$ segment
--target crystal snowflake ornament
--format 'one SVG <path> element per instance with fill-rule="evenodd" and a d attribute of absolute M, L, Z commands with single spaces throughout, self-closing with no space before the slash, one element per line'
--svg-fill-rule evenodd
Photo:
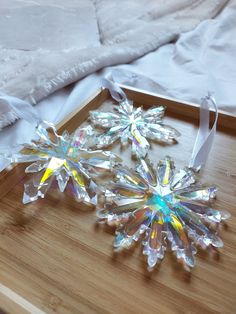
<path fill-rule="evenodd" d="M 40 197 L 43 198 L 53 182 L 53 178 L 56 178 L 60 191 L 63 193 L 70 178 L 71 179 L 73 190 L 78 200 L 96 205 L 97 199 L 97 185 L 92 178 L 100 171 L 103 172 L 112 168 L 115 163 L 122 160 L 110 152 L 104 152 L 100 150 L 92 151 L 86 148 L 89 140 L 93 135 L 93 131 L 91 127 L 81 129 L 77 129 L 71 137 L 66 130 L 61 136 L 57 134 L 55 126 L 44 121 L 38 126 L 36 131 L 39 136 L 39 140 L 34 141 L 30 144 L 24 144 L 23 148 L 19 153 L 15 153 L 5 156 L 13 162 L 19 163 L 24 162 L 35 162 L 26 168 L 26 173 L 35 173 L 31 180 L 26 183 L 24 187 L 23 203 L 28 203 L 36 200 Z"/>
<path fill-rule="evenodd" d="M 142 234 L 145 234 L 143 241 L 143 252 L 147 257 L 148 266 L 150 270 L 155 266 L 157 262 L 163 259 L 169 241 L 171 250 L 175 252 L 176 257 L 183 262 L 186 267 L 193 267 L 195 263 L 194 258 L 196 251 L 194 243 L 204 248 L 211 247 L 222 247 L 223 243 L 214 228 L 223 220 L 229 217 L 229 213 L 211 209 L 211 203 L 216 195 L 216 187 L 213 186 L 207 187 L 198 183 L 195 172 L 189 168 L 182 169 L 177 172 L 175 170 L 174 163 L 168 156 L 164 160 L 159 162 L 155 170 L 153 166 L 147 159 L 140 159 L 140 162 L 135 171 L 134 170 L 119 166 L 115 169 L 116 179 L 104 192 L 105 200 L 105 204 L 102 209 L 98 209 L 98 221 L 117 226 L 114 248 L 118 250 L 122 248 L 127 248 L 131 246 L 133 242 L 140 239 Z"/>
<path fill-rule="evenodd" d="M 115 108 L 115 112 L 108 112 L 90 111 L 90 119 L 94 125 L 108 130 L 97 136 L 95 143 L 96 147 L 99 148 L 106 147 L 112 144 L 117 140 L 120 139 L 122 147 L 123 146 L 127 145 L 130 140 L 132 143 L 132 155 L 145 157 L 149 149 L 150 145 L 147 139 L 169 143 L 173 143 L 180 134 L 176 129 L 162 123 L 162 119 L 164 115 L 165 110 L 164 106 L 155 107 L 145 111 L 141 107 L 135 108 L 132 101 L 125 99 Z"/>

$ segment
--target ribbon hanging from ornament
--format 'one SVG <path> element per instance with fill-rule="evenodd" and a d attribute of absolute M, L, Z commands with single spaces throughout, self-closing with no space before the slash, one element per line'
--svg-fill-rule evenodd
<path fill-rule="evenodd" d="M 121 102 L 127 100 L 127 97 L 123 90 L 120 87 L 115 81 L 113 76 L 112 73 L 109 73 L 106 77 L 102 79 L 102 85 L 103 87 L 108 89 L 113 99 L 117 101 L 117 102 Z"/>
<path fill-rule="evenodd" d="M 198 133 L 195 141 L 189 166 L 196 169 L 204 167 L 212 147 L 217 125 L 218 118 L 218 114 L 217 105 L 215 99 L 209 94 L 202 99 L 200 106 L 200 120 Z M 210 118 L 210 105 L 213 105 L 215 112 L 215 117 L 212 128 L 209 128 Z"/>

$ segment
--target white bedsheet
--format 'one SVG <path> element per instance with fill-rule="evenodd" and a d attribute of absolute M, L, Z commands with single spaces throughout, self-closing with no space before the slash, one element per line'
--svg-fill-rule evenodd
<path fill-rule="evenodd" d="M 219 108 L 227 111 L 236 114 L 236 25 L 236 0 L 232 0 L 216 19 L 203 21 L 194 31 L 183 34 L 176 43 L 165 45 L 153 52 L 129 64 L 106 68 L 102 71 L 88 76 L 84 79 L 69 87 L 61 89 L 36 105 L 36 108 L 41 118 L 55 123 L 60 121 L 70 112 L 76 108 L 94 92 L 101 84 L 101 78 L 107 73 L 113 70 L 119 70 L 119 74 L 117 77 L 118 82 L 129 84 L 150 91 L 193 102 L 198 103 L 201 97 L 209 91 L 213 93 L 217 101 Z M 28 142 L 34 137 L 34 128 L 25 121 L 20 120 L 15 124 L 0 131 L 0 147 L 10 147 L 24 142 Z M 0 170 L 8 165 L 8 161 L 4 159 L 0 159 Z"/>

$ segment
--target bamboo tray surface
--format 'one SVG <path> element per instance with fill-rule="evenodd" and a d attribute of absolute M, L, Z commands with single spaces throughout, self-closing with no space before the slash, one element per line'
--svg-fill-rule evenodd
<path fill-rule="evenodd" d="M 235 313 L 236 305 L 235 285 L 236 281 L 235 269 L 236 261 L 236 163 L 236 117 L 220 112 L 219 125 L 210 157 L 202 174 L 201 182 L 218 185 L 219 190 L 214 208 L 229 211 L 232 216 L 222 228 L 220 235 L 224 242 L 224 248 L 217 253 L 209 253 L 199 249 L 196 258 L 196 267 L 189 273 L 183 270 L 171 252 L 167 252 L 161 264 L 150 274 L 146 269 L 146 261 L 139 244 L 130 250 L 114 254 L 112 248 L 112 242 L 114 238 L 114 229 L 101 225 L 97 225 L 94 208 L 79 203 L 56 190 L 49 191 L 45 199 L 26 205 L 22 205 L 23 183 L 27 179 L 24 173 L 25 165 L 19 165 L 0 173 L 0 279 L 0 309 L 8 313 L 160 313 Z M 186 103 L 125 87 L 128 97 L 145 108 L 162 104 L 167 106 L 166 116 L 163 122 L 177 128 L 182 134 L 177 145 L 152 145 L 149 157 L 155 163 L 166 155 L 170 155 L 175 161 L 176 168 L 187 166 L 198 129 L 198 120 L 199 110 L 197 105 L 190 106 Z M 99 109 L 106 111 L 115 106 L 108 94 L 108 90 L 99 90 L 96 94 L 57 126 L 60 133 L 65 129 L 72 133 L 79 125 L 85 125 L 89 110 Z M 121 150 L 119 143 L 110 150 L 122 156 L 126 165 L 132 166 L 136 163 L 130 156 L 130 148 Z"/>

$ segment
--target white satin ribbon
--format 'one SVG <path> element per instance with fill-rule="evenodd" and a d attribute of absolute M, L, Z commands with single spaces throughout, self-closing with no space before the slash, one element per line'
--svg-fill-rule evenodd
<path fill-rule="evenodd" d="M 218 114 L 217 105 L 215 100 L 209 93 L 204 99 L 203 97 L 200 107 L 200 123 L 198 133 L 195 141 L 191 158 L 189 166 L 197 169 L 203 167 L 205 164 L 209 155 L 213 142 L 216 131 L 217 122 L 218 118 Z M 215 112 L 215 119 L 213 125 L 211 129 L 209 129 L 210 115 L 210 105 L 213 105 Z"/>
<path fill-rule="evenodd" d="M 27 121 L 32 124 L 32 123 L 36 123 L 38 125 L 41 121 L 41 120 L 37 112 L 32 106 L 32 105 L 28 103 L 25 101 L 13 96 L 10 96 L 0 92 L 0 103 L 1 101 L 5 102 L 9 109 L 9 111 L 11 110 L 15 112 L 18 117 L 23 119 Z"/>
<path fill-rule="evenodd" d="M 102 85 L 103 87 L 108 89 L 113 99 L 117 101 L 117 102 L 121 102 L 127 100 L 126 94 L 124 92 L 115 81 L 113 77 L 112 73 L 109 73 L 106 77 L 102 79 Z"/>

